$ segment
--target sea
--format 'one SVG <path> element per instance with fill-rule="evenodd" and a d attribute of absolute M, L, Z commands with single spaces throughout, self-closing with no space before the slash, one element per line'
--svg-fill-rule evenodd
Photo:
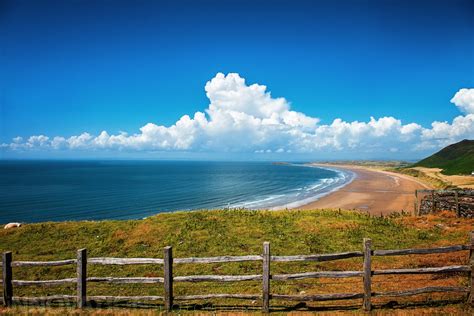
<path fill-rule="evenodd" d="M 13 161 L 2 160 L 0 164 L 0 223 L 17 222 L 29 223 L 33 222 L 54 221 L 121 219 L 138 219 L 164 212 L 227 208 L 266 209 L 276 209 L 293 208 L 309 203 L 342 187 L 351 181 L 356 176 L 349 171 L 317 167 L 299 163 L 243 162 L 177 161 L 120 161 L 114 160 L 96 161 L 17 160 Z"/>

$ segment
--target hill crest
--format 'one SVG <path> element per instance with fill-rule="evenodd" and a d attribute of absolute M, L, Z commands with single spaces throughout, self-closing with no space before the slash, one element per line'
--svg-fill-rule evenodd
<path fill-rule="evenodd" d="M 442 173 L 447 175 L 464 174 L 471 174 L 474 170 L 474 140 L 465 139 L 457 143 L 452 144 L 444 148 L 432 155 L 414 164 L 415 167 L 419 167 L 438 168 L 443 169 Z"/>

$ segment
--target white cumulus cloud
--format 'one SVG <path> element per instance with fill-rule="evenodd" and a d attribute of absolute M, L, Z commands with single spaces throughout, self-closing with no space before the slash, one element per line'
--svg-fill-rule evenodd
<path fill-rule="evenodd" d="M 92 150 L 161 151 L 232 152 L 255 153 L 315 153 L 328 150 L 335 151 L 373 152 L 377 153 L 424 150 L 437 148 L 465 138 L 474 138 L 474 89 L 460 89 L 451 100 L 464 114 L 454 118 L 452 122 L 433 122 L 428 129 L 414 122 L 405 124 L 399 119 L 389 116 L 377 118 L 371 117 L 365 122 L 354 121 L 349 122 L 337 117 L 329 124 L 321 124 L 319 119 L 293 110 L 286 99 L 273 97 L 265 85 L 249 84 L 237 73 L 218 74 L 205 84 L 205 91 L 210 103 L 204 111 L 182 116 L 175 124 L 168 126 L 149 123 L 141 127 L 138 133 L 130 134 L 123 132 L 116 134 L 110 134 L 105 130 L 95 136 L 86 132 L 70 137 L 61 136 L 49 137 L 44 135 L 30 136 L 26 141 L 21 137 L 15 137 L 10 144 L 2 144 L 2 148 L 9 150 L 32 150 L 36 149 L 65 150 Z"/>
<path fill-rule="evenodd" d="M 458 108 L 465 113 L 472 114 L 474 114 L 474 89 L 469 89 L 463 88 L 458 91 L 451 100 L 451 102 L 455 104 Z"/>

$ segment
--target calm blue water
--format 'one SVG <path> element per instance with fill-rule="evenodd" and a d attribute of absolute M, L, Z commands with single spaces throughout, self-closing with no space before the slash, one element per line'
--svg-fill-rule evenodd
<path fill-rule="evenodd" d="M 352 175 L 345 172 L 297 165 L 277 165 L 269 163 L 237 162 L 194 162 L 172 161 L 0 161 L 0 223 L 77 220 L 120 219 L 142 218 L 153 214 L 178 210 L 207 209 L 227 207 L 266 208 L 276 208 L 293 207 L 307 203 L 343 185 L 352 179 Z"/>

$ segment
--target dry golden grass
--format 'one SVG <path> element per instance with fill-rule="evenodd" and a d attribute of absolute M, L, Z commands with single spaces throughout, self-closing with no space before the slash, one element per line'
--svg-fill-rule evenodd
<path fill-rule="evenodd" d="M 438 179 L 452 186 L 469 189 L 474 189 L 474 176 L 464 175 L 445 175 L 441 173 L 442 169 L 436 168 L 415 167 L 412 169 L 418 170 L 430 177 Z"/>

